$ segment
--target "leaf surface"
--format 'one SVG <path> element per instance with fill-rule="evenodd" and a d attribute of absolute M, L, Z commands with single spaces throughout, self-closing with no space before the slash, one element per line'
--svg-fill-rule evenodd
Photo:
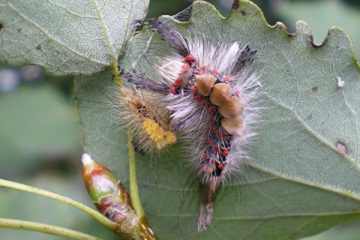
<path fill-rule="evenodd" d="M 117 58 L 125 43 L 131 34 L 136 20 L 141 20 L 145 17 L 149 1 L 145 0 L 83 0 L 79 1 L 63 0 L 47 0 L 43 1 L 31 0 L 0 0 L 0 61 L 18 65 L 31 63 L 44 66 L 47 71 L 58 75 L 83 73 L 90 74 L 98 71 L 111 64 L 112 60 Z"/>
<path fill-rule="evenodd" d="M 240 1 L 238 8 L 234 9 L 228 18 L 223 18 L 213 6 L 203 1 L 196 1 L 193 6 L 192 16 L 189 22 L 182 23 L 167 15 L 161 19 L 172 24 L 186 35 L 192 32 L 200 32 L 215 41 L 247 43 L 258 51 L 254 65 L 264 90 L 262 120 L 259 124 L 258 136 L 250 151 L 251 161 L 239 174 L 224 185 L 217 198 L 214 222 L 206 233 L 196 233 L 196 222 L 198 211 L 198 188 L 181 147 L 175 147 L 158 156 L 138 156 L 138 175 L 142 198 L 151 223 L 160 239 L 250 239 L 254 240 L 273 239 L 296 239 L 318 233 L 343 221 L 360 216 L 360 150 L 359 146 L 360 72 L 354 60 L 349 40 L 341 30 L 332 28 L 325 42 L 320 47 L 313 43 L 309 27 L 303 22 L 298 22 L 296 35 L 289 35 L 281 24 L 271 27 L 267 25 L 261 12 L 255 5 L 247 1 Z M 116 171 L 123 181 L 127 181 L 126 137 L 119 128 L 118 120 L 113 110 L 115 88 L 109 71 L 90 77 L 79 77 L 76 91 L 84 134 L 85 150 Z M 134 69 L 155 78 L 160 78 L 152 68 L 159 62 L 159 57 L 168 56 L 174 51 L 154 33 L 145 29 L 130 40 L 126 54 L 121 62 L 126 71 Z M 339 79 L 345 82 L 343 89 L 336 86 Z"/>
<path fill-rule="evenodd" d="M 356 240 L 359 238 L 360 230 L 359 231 L 360 221 L 358 220 L 353 222 L 342 224 L 341 224 L 332 228 L 331 229 L 317 235 L 302 239 L 305 240 L 339 240 L 337 239 L 346 240 Z"/>

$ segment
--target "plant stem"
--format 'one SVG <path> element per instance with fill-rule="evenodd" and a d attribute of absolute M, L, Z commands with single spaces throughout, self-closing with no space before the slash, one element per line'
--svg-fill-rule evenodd
<path fill-rule="evenodd" d="M 112 71 L 112 72 L 114 79 L 115 83 L 119 86 L 122 87 L 123 83 L 123 81 L 121 77 L 120 71 L 118 66 L 118 62 L 116 58 L 114 58 L 113 57 L 111 65 Z"/>
<path fill-rule="evenodd" d="M 136 171 L 136 163 L 135 152 L 134 147 L 132 142 L 133 138 L 131 130 L 129 130 L 128 133 L 128 151 L 129 171 L 130 191 L 130 195 L 132 202 L 134 208 L 139 218 L 144 218 L 145 214 L 144 215 L 144 210 L 142 206 L 139 194 Z"/>
<path fill-rule="evenodd" d="M 84 204 L 67 197 L 51 192 L 41 189 L 22 184 L 15 182 L 2 179 L 0 179 L 0 187 L 4 187 L 17 190 L 31 193 L 43 196 L 49 198 L 50 198 L 74 207 L 77 208 L 87 214 L 91 217 L 96 220 L 103 225 L 113 230 L 116 230 L 117 226 L 116 224 L 105 217 L 100 213 Z"/>
<path fill-rule="evenodd" d="M 81 232 L 52 225 L 44 224 L 35 222 L 18 220 L 14 219 L 0 218 L 0 228 L 8 228 L 22 230 L 32 231 L 44 233 L 64 237 L 68 239 L 83 240 L 101 240 L 101 239 Z"/>

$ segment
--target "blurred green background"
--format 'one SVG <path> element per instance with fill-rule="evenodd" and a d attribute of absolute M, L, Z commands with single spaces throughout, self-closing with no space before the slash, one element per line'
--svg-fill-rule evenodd
<path fill-rule="evenodd" d="M 72 97 L 72 81 L 68 78 L 55 78 L 46 76 L 40 67 L 30 65 L 18 68 L 0 65 L 0 177 L 25 183 L 63 194 L 86 203 L 91 204 L 83 188 L 80 175 L 81 136 L 76 103 Z M 322 0 L 317 1 L 303 0 L 284 0 L 262 1 L 255 1 L 262 9 L 271 25 L 277 21 L 282 21 L 289 27 L 289 31 L 294 31 L 296 20 L 300 19 L 306 21 L 313 30 L 315 42 L 320 44 L 326 36 L 328 28 L 335 25 L 345 30 L 352 40 L 355 55 L 360 59 L 360 1 L 354 0 Z M 0 217 L 16 218 L 43 222 L 68 227 L 97 235 L 107 239 L 116 239 L 113 235 L 90 219 L 79 211 L 46 199 L 29 194 L 0 189 Z M 337 239 L 348 240 L 360 239 L 360 222 L 343 224 L 307 240 L 333 240 Z M 192 1 L 184 0 L 151 0 L 149 18 L 153 18 L 162 14 L 174 14 L 190 5 Z M 26 238 L 27 240 L 38 239 L 61 239 L 56 237 L 41 234 L 0 229 L 0 240 L 9 240 Z M 232 4 L 232 0 L 211 0 L 224 15 L 228 14 Z"/>

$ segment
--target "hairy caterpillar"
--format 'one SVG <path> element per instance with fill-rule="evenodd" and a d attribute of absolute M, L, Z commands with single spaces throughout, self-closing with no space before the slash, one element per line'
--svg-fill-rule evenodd
<path fill-rule="evenodd" d="M 117 90 L 117 95 L 114 103 L 115 111 L 120 121 L 120 125 L 125 126 L 132 131 L 135 138 L 134 141 L 135 146 L 140 150 L 146 152 L 152 152 L 161 150 L 167 146 L 176 143 L 176 135 L 170 129 L 170 121 L 168 112 L 161 109 L 159 109 L 159 99 L 158 95 L 147 90 L 139 90 L 127 87 L 119 87 Z"/>
<path fill-rule="evenodd" d="M 110 170 L 94 161 L 86 152 L 82 157 L 83 168 L 82 173 L 83 179 L 87 190 L 92 200 L 95 204 L 98 210 L 105 216 L 114 222 L 118 224 L 117 232 L 121 233 L 126 239 L 137 240 L 151 240 L 155 239 L 152 229 L 148 226 L 145 220 L 138 217 L 133 209 L 129 195 L 124 186 L 115 178 Z"/>
<path fill-rule="evenodd" d="M 164 59 L 154 67 L 159 73 L 161 79 L 149 79 L 135 72 L 125 74 L 125 79 L 133 84 L 138 88 L 158 94 L 163 105 L 170 114 L 170 124 L 171 130 L 177 132 L 187 144 L 187 151 L 205 190 L 202 200 L 198 222 L 198 231 L 205 230 L 212 221 L 214 197 L 222 182 L 230 175 L 239 170 L 240 163 L 248 157 L 246 149 L 253 136 L 259 113 L 258 101 L 261 86 L 251 67 L 256 52 L 247 45 L 242 46 L 239 42 L 215 42 L 205 36 L 195 33 L 190 34 L 187 38 L 166 24 L 158 21 L 154 23 L 154 27 L 164 40 L 175 50 L 174 54 Z"/>

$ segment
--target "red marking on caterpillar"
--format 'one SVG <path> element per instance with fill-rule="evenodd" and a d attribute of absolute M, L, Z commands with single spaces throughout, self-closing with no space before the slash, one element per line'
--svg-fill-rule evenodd
<path fill-rule="evenodd" d="M 184 58 L 184 61 L 190 65 L 191 65 L 195 62 L 195 58 L 190 54 L 188 55 Z"/>
<path fill-rule="evenodd" d="M 182 79 L 176 79 L 174 83 L 170 86 L 170 92 L 173 94 L 177 94 L 178 89 L 180 89 L 183 82 Z"/>

